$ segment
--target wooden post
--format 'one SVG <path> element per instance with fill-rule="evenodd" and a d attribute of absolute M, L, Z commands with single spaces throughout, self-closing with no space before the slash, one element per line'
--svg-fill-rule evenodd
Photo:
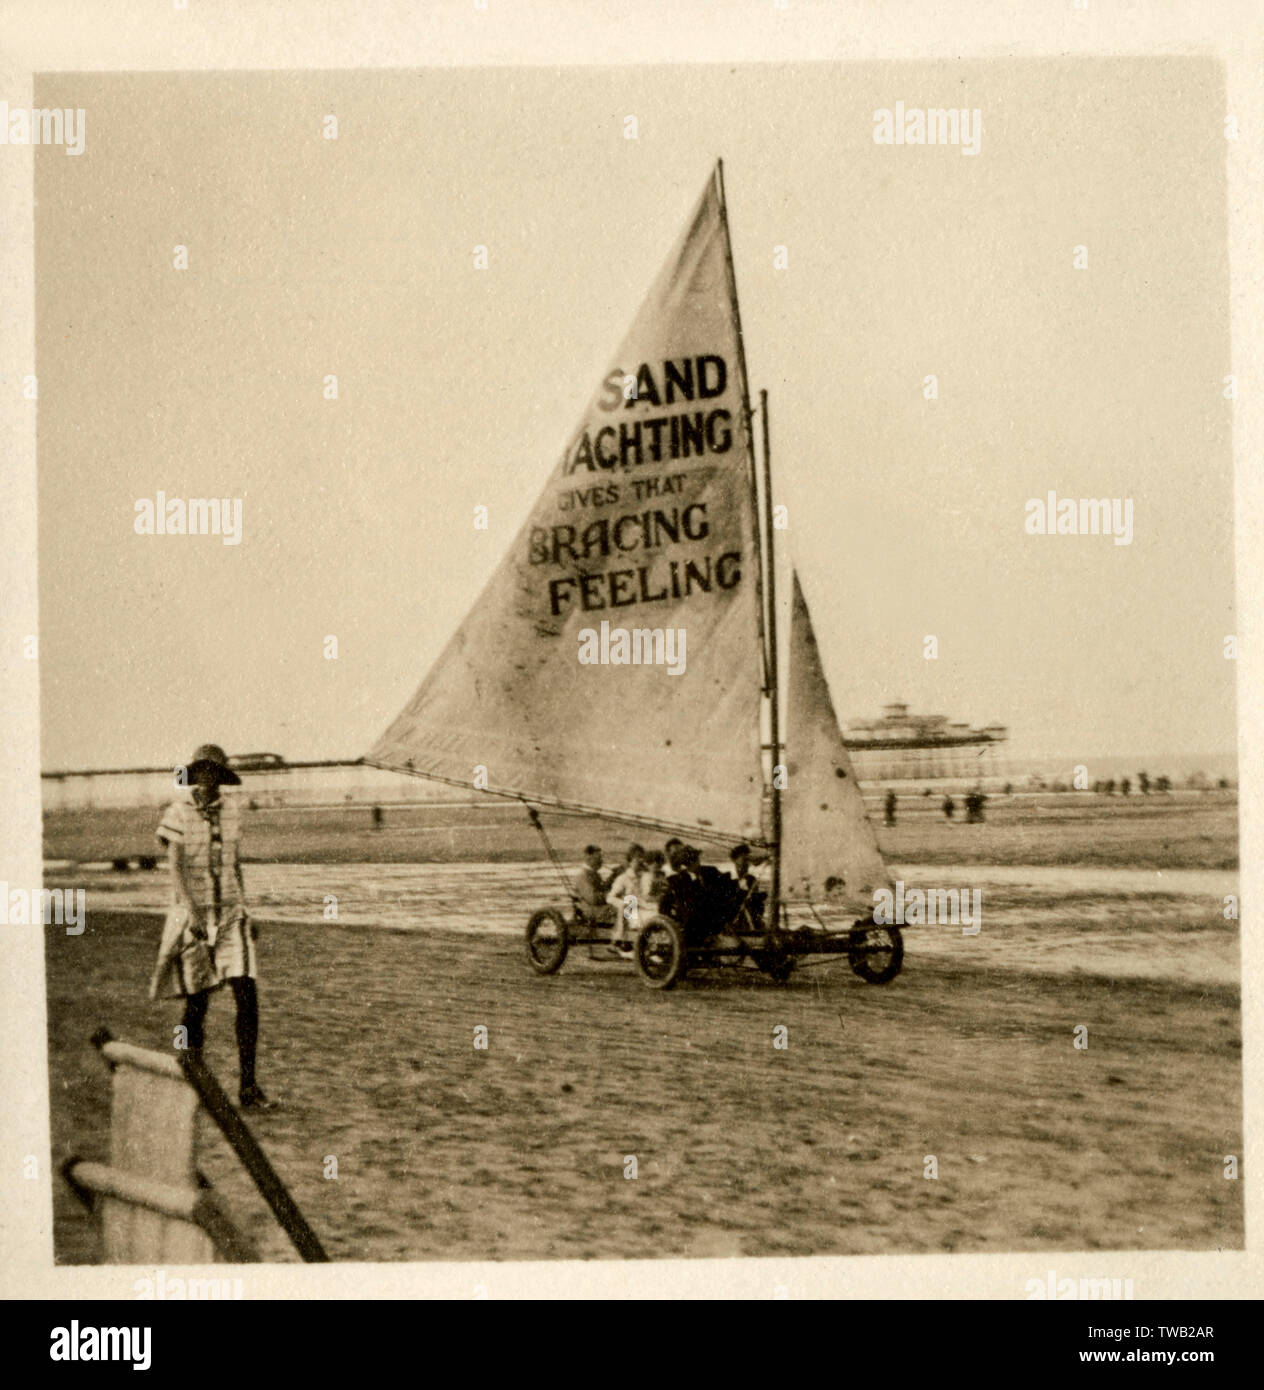
<path fill-rule="evenodd" d="M 110 1166 L 72 1158 L 63 1165 L 63 1177 L 89 1205 L 102 1208 L 107 1232 L 106 1255 L 107 1263 L 150 1263 L 206 1264 L 218 1259 L 241 1263 L 258 1261 L 259 1254 L 253 1243 L 237 1228 L 218 1194 L 209 1185 L 193 1188 L 161 1182 Z M 127 1226 L 117 1219 L 121 1213 L 141 1213 L 159 1223 L 164 1236 L 155 1250 L 147 1246 L 144 1239 L 136 1240 L 137 1222 Z M 109 1234 L 111 1213 L 116 1221 L 113 1233 Z"/>
<path fill-rule="evenodd" d="M 252 1242 L 237 1229 L 220 1201 L 197 1171 L 195 1161 L 196 1117 L 200 1101 L 176 1061 L 169 1056 L 114 1041 L 104 1028 L 92 1038 L 112 1071 L 110 1162 L 106 1164 L 70 1160 L 61 1171 L 74 1190 L 101 1218 L 105 1263 L 201 1265 L 224 1259 L 240 1261 L 259 1258 Z"/>
<path fill-rule="evenodd" d="M 109 1041 L 101 1049 L 112 1071 L 110 1167 L 120 1173 L 141 1176 L 146 1182 L 196 1192 L 196 1169 L 194 1152 L 197 1099 L 172 1057 Z M 103 1196 L 102 1223 L 106 1260 L 121 1263 L 207 1263 L 214 1259 L 214 1248 L 208 1236 L 198 1227 L 150 1205 L 140 1205 L 116 1193 Z"/>

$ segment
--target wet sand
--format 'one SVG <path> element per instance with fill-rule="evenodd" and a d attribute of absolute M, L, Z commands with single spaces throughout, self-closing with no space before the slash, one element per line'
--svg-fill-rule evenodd
<path fill-rule="evenodd" d="M 1106 797 L 1087 793 L 999 795 L 990 799 L 984 824 L 946 821 L 938 809 L 940 796 L 901 795 L 896 826 L 881 824 L 880 794 L 869 798 L 869 811 L 887 862 L 932 865 L 977 864 L 1232 869 L 1237 867 L 1237 797 L 1231 790 Z M 392 805 L 384 807 L 381 827 L 373 828 L 370 807 L 257 808 L 248 817 L 244 852 L 249 860 L 280 863 L 435 863 L 544 861 L 544 850 L 521 805 L 490 796 L 469 805 Z M 92 861 L 158 853 L 154 833 L 162 807 L 49 812 L 44 819 L 44 853 L 48 860 Z M 652 833 L 597 819 L 546 811 L 541 815 L 548 833 L 565 862 L 576 862 L 584 845 L 595 840 L 613 857 L 630 837 L 653 841 Z"/>
<path fill-rule="evenodd" d="M 1082 973 L 1236 984 L 1240 977 L 1238 920 L 1224 918 L 1225 896 L 1238 894 L 1238 874 L 1232 870 L 1105 868 L 1072 869 L 1064 866 L 896 865 L 890 871 L 910 889 L 952 890 L 972 908 L 977 889 L 981 919 L 977 935 L 963 935 L 963 923 L 909 926 L 905 940 L 910 959 L 946 954 L 963 963 L 1062 974 Z M 520 937 L 529 915 L 542 904 L 567 905 L 566 894 L 552 866 L 523 864 L 259 864 L 245 870 L 248 894 L 258 916 L 325 931 L 333 899 L 341 926 Z M 162 910 L 170 895 L 166 873 L 79 871 L 49 872 L 48 886 L 84 886 L 88 909 Z M 795 911 L 796 923 L 812 926 L 811 914 Z"/>

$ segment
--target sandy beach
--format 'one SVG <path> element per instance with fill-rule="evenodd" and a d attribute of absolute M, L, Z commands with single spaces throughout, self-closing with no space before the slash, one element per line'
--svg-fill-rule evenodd
<path fill-rule="evenodd" d="M 558 977 L 533 977 L 513 935 L 288 923 L 263 929 L 261 1076 L 286 1107 L 251 1124 L 335 1260 L 580 1258 L 956 1251 L 1241 1248 L 1241 1185 L 1224 1179 L 1224 1155 L 1242 1151 L 1239 997 L 1234 983 L 1112 973 L 1082 930 L 1073 971 L 1029 969 L 1020 943 L 972 953 L 990 935 L 986 918 L 980 938 L 937 950 L 912 947 L 903 973 L 888 987 L 868 986 L 839 965 L 804 970 L 780 987 L 749 971 L 704 975 L 663 996 L 644 989 L 626 967 L 573 954 Z M 53 1156 L 103 1157 L 108 1139 L 108 1077 L 88 1038 L 101 1023 L 126 1040 L 166 1048 L 180 1008 L 143 997 L 160 921 L 142 912 L 91 911 L 82 937 L 47 932 Z M 200 1163 L 271 1261 L 297 1258 L 209 1122 Z M 59 1181 L 54 1185 L 56 1258 L 72 1263 L 99 1259 L 96 1233 L 83 1210 Z M 212 1004 L 208 1059 L 231 1089 L 236 1085 L 230 998 Z M 1134 955 L 1161 939 L 1145 916 L 1133 917 Z M 462 895 L 466 911 L 492 888 L 470 867 Z M 1115 911 L 1109 932 L 1128 935 L 1129 918 Z M 474 1050 L 475 1027 L 488 1028 L 489 1049 Z M 1164 912 L 1188 913 L 1188 900 L 1172 896 Z M 1086 1051 L 1072 1046 L 1076 1026 L 1088 1028 Z M 788 1048 L 773 1049 L 776 1027 L 788 1028 Z M 337 1180 L 323 1177 L 329 1155 L 338 1158 Z M 939 1177 L 923 1176 L 933 1154 Z"/>
<path fill-rule="evenodd" d="M 248 823 L 246 884 L 263 928 L 261 1078 L 285 1106 L 250 1123 L 333 1259 L 385 1261 L 975 1251 L 1242 1248 L 1242 1186 L 1225 1178 L 1224 1156 L 1242 1153 L 1239 924 L 1223 907 L 1238 890 L 1235 804 L 1215 794 L 1199 799 L 1002 801 L 984 826 L 950 824 L 920 811 L 881 831 L 893 874 L 912 886 L 978 888 L 983 912 L 977 936 L 950 925 L 907 928 L 905 970 L 888 986 L 867 985 L 839 962 L 802 968 L 782 987 L 749 970 L 704 973 L 665 995 L 644 989 L 629 966 L 573 950 L 560 975 L 541 979 L 528 970 L 521 935 L 530 911 L 560 897 L 557 876 L 507 815 L 484 807 L 390 812 L 379 834 L 362 811 L 260 814 Z M 108 1075 L 88 1039 L 101 1024 L 128 1042 L 168 1049 L 181 1006 L 144 997 L 168 889 L 166 873 L 49 864 L 48 885 L 85 887 L 88 921 L 82 936 L 46 932 L 53 1157 L 104 1157 L 108 1144 Z M 200 1164 L 271 1261 L 297 1258 L 218 1132 L 205 1121 Z M 109 857 L 152 842 L 153 816 L 132 812 L 47 822 L 48 857 Z M 100 1259 L 96 1229 L 59 1179 L 54 1184 L 56 1259 L 73 1263 Z M 213 1000 L 207 1056 L 229 1091 L 237 1089 L 231 998 Z M 568 854 L 593 826 L 557 817 L 549 829 Z M 294 855 L 306 825 L 327 856 Z M 488 1029 L 488 1050 L 474 1049 L 475 1028 Z"/>

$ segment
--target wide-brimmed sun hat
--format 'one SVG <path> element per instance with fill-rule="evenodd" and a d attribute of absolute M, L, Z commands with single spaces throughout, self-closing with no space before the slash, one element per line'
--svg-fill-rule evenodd
<path fill-rule="evenodd" d="M 228 765 L 227 756 L 222 748 L 213 744 L 203 744 L 196 749 L 191 760 L 185 766 L 185 780 L 190 784 L 200 783 L 213 777 L 215 786 L 240 785 L 241 778 Z"/>

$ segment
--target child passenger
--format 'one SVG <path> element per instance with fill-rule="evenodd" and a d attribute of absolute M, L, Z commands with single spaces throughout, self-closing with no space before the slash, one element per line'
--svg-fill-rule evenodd
<path fill-rule="evenodd" d="M 614 927 L 610 945 L 622 956 L 632 952 L 632 940 L 639 926 L 641 881 L 646 862 L 646 852 L 640 844 L 634 843 L 628 847 L 623 868 L 616 876 L 610 886 L 606 901 L 615 911 Z"/>

